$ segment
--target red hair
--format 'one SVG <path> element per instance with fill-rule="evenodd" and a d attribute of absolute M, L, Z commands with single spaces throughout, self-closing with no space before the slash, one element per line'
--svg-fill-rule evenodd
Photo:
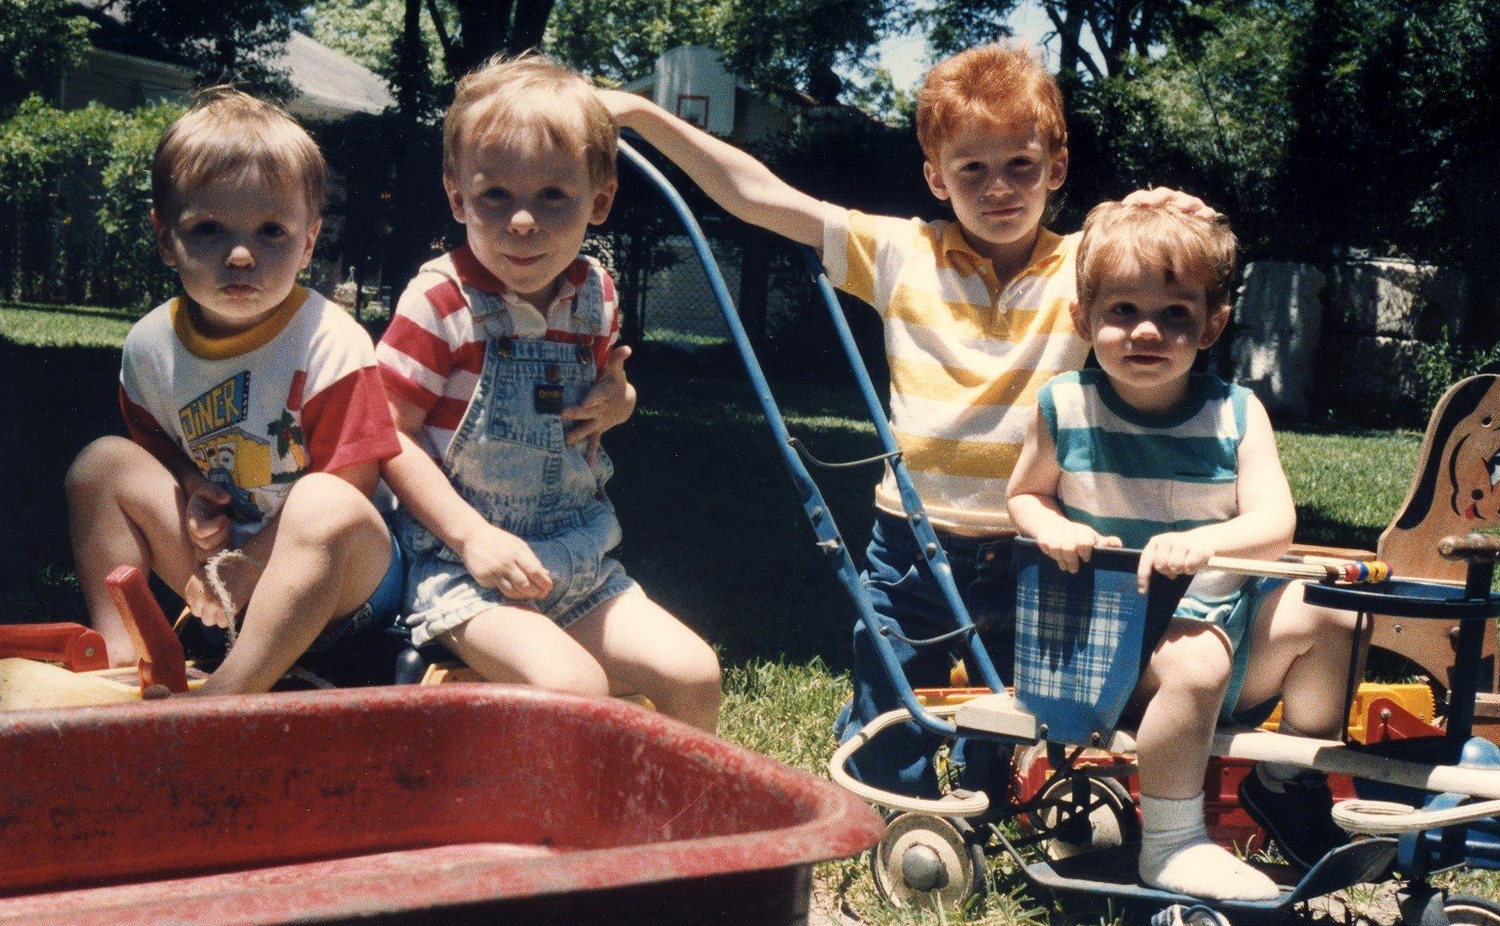
<path fill-rule="evenodd" d="M 917 120 L 918 140 L 928 161 L 937 162 L 943 141 L 955 133 L 960 126 L 982 120 L 1000 125 L 1033 124 L 1052 155 L 1066 149 L 1067 133 L 1061 94 L 1056 82 L 1035 54 L 1019 46 L 994 44 L 969 49 L 943 61 L 929 72 L 918 97 Z"/>

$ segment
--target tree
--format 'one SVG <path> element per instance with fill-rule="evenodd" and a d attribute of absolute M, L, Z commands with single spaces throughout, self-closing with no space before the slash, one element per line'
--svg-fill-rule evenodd
<path fill-rule="evenodd" d="M 293 24 L 303 5 L 301 0 L 236 0 L 232 3 L 212 3 L 201 0 L 121 0 L 125 22 L 122 33 L 128 38 L 172 53 L 197 72 L 203 85 L 233 82 L 267 94 L 288 97 L 296 93 L 281 62 Z"/>
<path fill-rule="evenodd" d="M 869 50 L 886 35 L 905 8 L 900 0 L 783 0 L 777 3 L 757 3 L 752 0 L 739 0 L 726 5 L 718 45 L 731 71 L 764 88 L 800 87 L 821 102 L 835 102 L 842 85 L 834 69 L 847 68 L 869 75 L 866 63 Z"/>
<path fill-rule="evenodd" d="M 453 80 L 472 70 L 495 53 L 514 55 L 540 47 L 556 0 L 447 0 L 446 5 L 433 0 L 426 0 L 425 5 L 439 40 L 447 72 Z"/>
<path fill-rule="evenodd" d="M 31 92 L 44 89 L 44 83 L 54 81 L 57 76 L 78 65 L 87 46 L 88 21 L 72 12 L 66 0 L 8 0 L 0 5 L 0 79 L 0 111 L 8 110 Z"/>
<path fill-rule="evenodd" d="M 1301 27 L 1294 13 L 1281 6 L 1264 5 L 1256 16 L 1219 6 L 1201 7 L 1179 24 L 1178 33 L 1152 60 L 1133 58 L 1119 75 L 1073 86 L 1069 118 L 1075 169 L 1069 179 L 1068 196 L 1082 208 L 1146 185 L 1171 185 L 1199 194 L 1233 217 L 1237 234 L 1252 252 L 1268 246 L 1286 247 L 1293 238 L 1288 229 L 1294 219 L 1279 201 L 1291 136 L 1296 124 L 1289 95 L 1289 80 Z"/>
<path fill-rule="evenodd" d="M 1155 45 L 1170 37 L 1191 5 L 1185 0 L 1038 0 L 1053 29 L 1059 48 L 1060 75 L 1082 74 L 1095 81 L 1120 73 L 1132 56 L 1145 57 Z M 1019 0 L 939 0 L 916 16 L 929 30 L 929 43 L 937 54 L 948 55 L 973 45 L 996 41 L 1012 34 L 1005 21 L 1019 7 Z"/>
<path fill-rule="evenodd" d="M 844 88 L 836 72 L 841 69 L 872 80 L 876 73 L 867 63 L 872 46 L 906 20 L 908 0 L 633 0 L 561 0 L 547 37 L 547 49 L 582 71 L 618 80 L 633 78 L 648 70 L 662 52 L 683 44 L 702 44 L 716 49 L 732 73 L 766 92 L 801 89 L 823 102 L 833 102 Z"/>
<path fill-rule="evenodd" d="M 394 86 L 397 75 L 397 58 L 404 28 L 407 0 L 319 0 L 304 10 L 303 16 L 306 30 L 317 41 L 346 55 L 384 78 Z M 430 15 L 421 15 L 418 21 L 429 69 L 428 80 L 433 87 L 441 86 L 447 80 L 442 48 L 434 21 Z M 445 17 L 452 15 L 451 3 L 443 0 L 437 5 Z"/>
<path fill-rule="evenodd" d="M 622 82 L 649 71 L 663 51 L 682 45 L 695 44 L 715 45 L 715 35 L 713 6 L 710 0 L 564 0 L 555 10 L 543 47 L 550 52 L 586 74 Z"/>

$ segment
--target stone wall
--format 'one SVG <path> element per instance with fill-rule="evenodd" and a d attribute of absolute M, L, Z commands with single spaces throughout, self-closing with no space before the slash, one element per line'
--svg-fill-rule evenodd
<path fill-rule="evenodd" d="M 1366 420 L 1379 417 L 1361 412 L 1429 405 L 1434 398 L 1420 395 L 1423 385 L 1416 371 L 1423 344 L 1464 341 L 1468 296 L 1466 275 L 1460 270 L 1396 260 L 1363 260 L 1335 263 L 1325 272 L 1305 263 L 1257 262 L 1248 265 L 1235 316 L 1234 365 L 1237 380 L 1253 389 L 1271 411 L 1300 417 L 1328 407 Z"/>

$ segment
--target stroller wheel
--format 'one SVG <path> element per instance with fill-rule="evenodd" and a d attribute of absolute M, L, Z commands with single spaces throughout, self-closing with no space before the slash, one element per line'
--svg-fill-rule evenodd
<path fill-rule="evenodd" d="M 898 814 L 888 822 L 885 834 L 870 856 L 872 871 L 877 890 L 891 904 L 898 907 L 914 904 L 922 908 L 933 902 L 956 910 L 983 888 L 984 855 L 972 828 L 965 820 L 912 812 Z"/>
<path fill-rule="evenodd" d="M 1500 926 L 1500 903 L 1490 900 L 1466 894 L 1453 894 L 1445 897 L 1441 908 L 1446 917 L 1446 923 L 1456 926 Z"/>
<path fill-rule="evenodd" d="M 1139 824 L 1134 803 L 1125 787 L 1113 778 L 1089 776 L 1082 779 L 1087 785 L 1087 794 L 1081 807 L 1074 799 L 1074 780 L 1061 777 L 1049 783 L 1038 795 L 1039 808 L 1032 815 L 1037 832 L 1049 837 L 1041 841 L 1040 846 L 1050 859 L 1059 860 L 1099 849 L 1119 846 L 1138 838 Z"/>
<path fill-rule="evenodd" d="M 1201 905 L 1172 904 L 1154 915 L 1150 920 L 1151 926 L 1230 926 L 1230 922 L 1223 914 Z"/>

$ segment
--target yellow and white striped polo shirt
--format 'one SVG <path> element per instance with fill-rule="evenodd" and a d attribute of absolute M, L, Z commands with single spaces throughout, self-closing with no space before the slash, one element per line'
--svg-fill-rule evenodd
<path fill-rule="evenodd" d="M 1005 508 L 1006 486 L 1035 410 L 1037 389 L 1055 374 L 1082 368 L 1089 345 L 1074 332 L 1069 312 L 1076 299 L 1075 259 L 1078 235 L 1060 236 L 1042 228 L 1027 268 L 1001 289 L 990 260 L 979 255 L 965 240 L 958 223 L 872 216 L 852 211 L 826 222 L 823 261 L 834 286 L 871 304 L 884 318 L 885 342 L 891 375 L 891 426 L 915 486 L 935 528 L 973 537 L 1012 529 Z M 878 509 L 900 516 L 903 512 L 890 469 L 875 494 Z"/>

